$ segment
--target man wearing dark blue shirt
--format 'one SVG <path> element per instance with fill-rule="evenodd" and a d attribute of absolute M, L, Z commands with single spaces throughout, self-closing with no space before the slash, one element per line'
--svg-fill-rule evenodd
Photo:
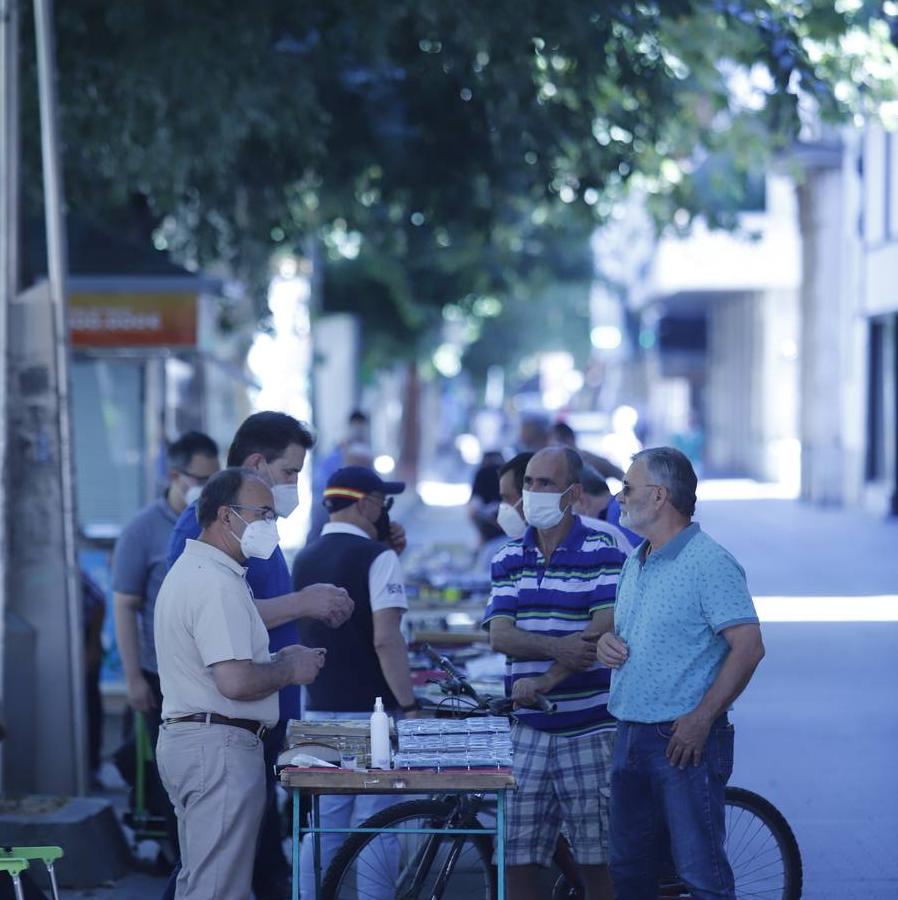
<path fill-rule="evenodd" d="M 353 604 L 346 591 L 333 585 L 315 584 L 298 591 L 292 591 L 291 575 L 279 546 L 269 559 L 248 559 L 247 578 L 259 612 L 268 630 L 271 653 L 300 641 L 296 619 L 309 618 L 337 628 L 352 614 Z M 227 465 L 254 469 L 271 488 L 278 516 L 288 517 L 298 504 L 297 479 L 314 440 L 308 428 L 287 414 L 267 411 L 251 415 L 240 426 L 229 449 Z M 257 900 L 279 900 L 290 895 L 289 886 L 290 869 L 282 851 L 280 828 L 277 812 L 273 767 L 283 743 L 287 719 L 300 717 L 301 688 L 290 685 L 279 692 L 280 721 L 265 738 L 265 758 L 268 795 L 253 875 L 253 890 Z M 192 504 L 183 512 L 175 526 L 169 546 L 168 560 L 169 566 L 179 557 L 188 539 L 196 538 L 201 530 Z"/>

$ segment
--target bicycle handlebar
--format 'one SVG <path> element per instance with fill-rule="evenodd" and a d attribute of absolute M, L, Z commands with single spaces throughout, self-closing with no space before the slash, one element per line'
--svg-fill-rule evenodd
<path fill-rule="evenodd" d="M 506 715 L 514 711 L 514 704 L 510 698 L 487 699 L 481 698 L 462 672 L 446 656 L 437 654 L 428 643 L 423 643 L 421 650 L 432 664 L 446 672 L 457 687 L 459 692 L 468 696 L 477 703 L 479 708 L 487 710 L 494 715 Z M 537 708 L 546 713 L 554 713 L 557 709 L 557 704 L 551 701 L 543 694 L 536 692 L 535 696 Z"/>
<path fill-rule="evenodd" d="M 487 701 L 487 708 L 492 715 L 501 716 L 505 716 L 516 713 L 515 701 L 509 698 L 498 698 L 496 699 Z M 537 692 L 535 695 L 536 700 L 535 707 L 546 713 L 554 713 L 557 709 L 557 704 L 551 701 L 543 694 Z"/>
<path fill-rule="evenodd" d="M 454 678 L 460 681 L 465 681 L 463 674 L 458 670 L 448 657 L 437 654 L 432 648 L 429 643 L 424 643 L 421 648 L 422 652 L 427 656 L 431 663 L 437 667 L 442 669 Z"/>

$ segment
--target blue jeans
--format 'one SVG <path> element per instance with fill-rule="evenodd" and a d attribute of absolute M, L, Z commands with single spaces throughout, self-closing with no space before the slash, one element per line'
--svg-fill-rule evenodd
<path fill-rule="evenodd" d="M 734 731 L 725 714 L 713 724 L 699 764 L 682 770 L 671 765 L 665 754 L 672 733 L 671 722 L 651 724 L 619 722 L 611 772 L 610 869 L 618 900 L 657 900 L 659 870 L 670 852 L 677 872 L 695 899 L 720 898 L 735 900 L 733 874 L 725 853 L 725 787 L 732 771 Z"/>

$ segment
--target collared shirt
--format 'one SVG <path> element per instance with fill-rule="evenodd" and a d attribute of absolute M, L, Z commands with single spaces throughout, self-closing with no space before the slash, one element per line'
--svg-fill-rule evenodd
<path fill-rule="evenodd" d="M 405 592 L 404 578 L 400 561 L 396 552 L 388 548 L 376 558 L 370 568 L 368 576 L 371 612 L 389 608 L 407 609 L 408 605 Z M 350 523 L 330 522 L 322 528 L 322 536 L 330 534 L 351 534 L 371 540 L 370 536 L 361 528 Z"/>
<path fill-rule="evenodd" d="M 491 596 L 483 621 L 485 629 L 497 617 L 511 618 L 518 629 L 558 637 L 585 630 L 596 611 L 613 607 L 617 583 L 625 556 L 610 545 L 606 536 L 586 528 L 576 516 L 573 526 L 547 561 L 539 548 L 536 529 L 528 528 L 522 539 L 509 541 L 493 558 Z M 553 715 L 525 708 L 518 711 L 519 720 L 531 727 L 563 736 L 577 736 L 615 727 L 607 711 L 609 670 L 597 663 L 587 671 L 574 673 L 547 695 L 558 707 Z M 509 657 L 506 666 L 506 688 L 508 695 L 518 678 L 540 676 L 552 666 L 553 660 Z"/>
<path fill-rule="evenodd" d="M 251 701 L 230 700 L 219 692 L 210 668 L 213 664 L 230 660 L 251 660 L 257 663 L 270 663 L 268 633 L 256 608 L 245 577 L 246 570 L 229 556 L 206 542 L 187 540 L 184 551 L 167 574 L 157 597 L 155 616 L 155 633 L 163 701 L 162 718 L 172 718 L 203 712 L 213 712 L 227 717 L 257 720 L 271 726 L 278 720 L 277 692 L 263 699 Z"/>
<path fill-rule="evenodd" d="M 633 551 L 634 546 L 619 526 L 614 525 L 601 519 L 585 516 L 580 516 L 584 526 L 593 530 L 607 535 L 615 547 L 627 556 Z"/>
<path fill-rule="evenodd" d="M 112 570 L 112 587 L 115 592 L 142 598 L 143 602 L 137 612 L 139 661 L 142 669 L 152 672 L 158 671 L 153 631 L 155 600 L 168 570 L 166 554 L 172 530 L 178 517 L 165 498 L 159 498 L 136 514 L 124 528 L 115 545 Z"/>
<path fill-rule="evenodd" d="M 715 679 L 730 648 L 721 632 L 730 626 L 759 622 L 741 565 L 721 546 L 703 532 L 694 522 L 646 559 L 647 540 L 628 558 L 621 575 L 615 611 L 615 633 L 629 646 L 628 660 L 612 674 L 609 710 L 620 720 L 649 723 L 670 721 L 695 709 Z"/>
<path fill-rule="evenodd" d="M 282 550 L 277 546 L 271 557 L 267 559 L 252 558 L 247 561 L 246 578 L 254 597 L 260 600 L 279 597 L 292 592 L 292 580 Z M 168 565 L 172 567 L 183 551 L 187 540 L 197 538 L 201 531 L 196 512 L 196 503 L 186 508 L 179 518 L 172 533 L 168 549 Z M 286 646 L 300 643 L 297 621 L 290 621 L 269 629 L 269 651 L 275 652 Z M 280 719 L 299 718 L 301 709 L 301 686 L 289 685 L 280 691 Z"/>

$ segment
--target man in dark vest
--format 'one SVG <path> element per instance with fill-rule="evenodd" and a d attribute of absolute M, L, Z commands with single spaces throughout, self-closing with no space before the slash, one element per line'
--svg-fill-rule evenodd
<path fill-rule="evenodd" d="M 328 664 L 307 689 L 304 719 L 368 719 L 379 696 L 387 712 L 415 716 L 419 708 L 413 693 L 406 643 L 401 631 L 401 619 L 407 607 L 401 563 L 394 548 L 397 526 L 388 519 L 393 497 L 405 490 L 404 482 L 384 482 L 373 469 L 357 466 L 340 468 L 328 479 L 323 502 L 329 513 L 329 522 L 322 529 L 321 536 L 298 554 L 293 565 L 294 590 L 322 581 L 344 588 L 356 603 L 348 621 L 337 629 L 321 628 L 309 619 L 300 621 L 301 640 L 327 649 Z M 393 802 L 388 797 L 369 795 L 322 796 L 320 807 L 323 828 L 347 828 L 357 824 Z M 302 898 L 315 896 L 310 842 L 305 841 L 300 865 Z M 326 869 L 344 837 L 339 834 L 322 834 L 322 871 Z M 380 846 L 378 871 L 364 896 L 378 897 L 384 880 L 383 860 L 393 856 Z M 395 879 L 386 882 L 386 897 L 395 894 Z M 401 535 L 398 547 L 405 544 Z"/>

